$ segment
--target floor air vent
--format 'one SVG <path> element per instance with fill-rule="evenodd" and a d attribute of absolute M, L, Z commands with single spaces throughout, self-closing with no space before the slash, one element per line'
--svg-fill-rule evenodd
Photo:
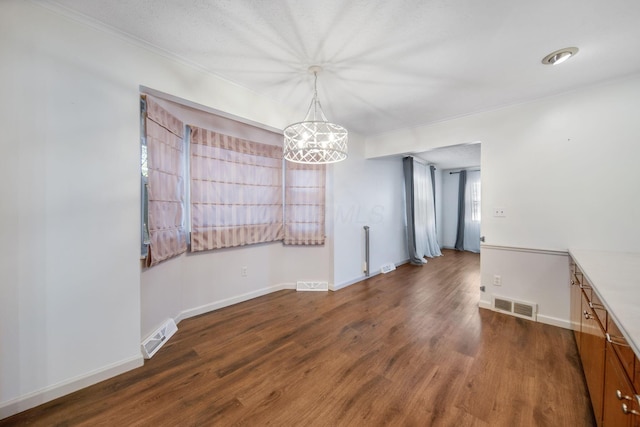
<path fill-rule="evenodd" d="M 164 324 L 142 343 L 142 352 L 145 359 L 150 359 L 178 329 L 173 319 L 168 319 Z"/>
<path fill-rule="evenodd" d="M 328 291 L 328 282 L 316 281 L 297 281 L 296 291 Z"/>
<path fill-rule="evenodd" d="M 494 301 L 494 308 L 502 311 L 506 311 L 510 313 L 512 312 L 512 302 L 504 299 L 499 298 L 495 298 Z"/>
<path fill-rule="evenodd" d="M 517 317 L 520 317 L 536 321 L 537 319 L 537 304 L 511 300 L 506 298 L 494 296 L 494 310 L 507 313 Z"/>
<path fill-rule="evenodd" d="M 513 306 L 513 313 L 527 318 L 533 318 L 534 316 L 534 309 L 532 305 L 525 304 L 519 303 L 514 303 Z"/>
<path fill-rule="evenodd" d="M 381 268 L 381 273 L 386 274 L 390 272 L 395 270 L 396 268 L 394 263 L 386 263 L 388 264 L 384 264 Z"/>

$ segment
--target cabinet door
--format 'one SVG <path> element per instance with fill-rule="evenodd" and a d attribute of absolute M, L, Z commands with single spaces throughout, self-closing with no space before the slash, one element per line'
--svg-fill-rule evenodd
<path fill-rule="evenodd" d="M 607 348 L 611 347 L 618 358 L 625 373 L 629 379 L 633 381 L 635 372 L 636 355 L 633 351 L 617 325 L 610 317 L 607 326 L 608 340 L 610 344 Z"/>
<path fill-rule="evenodd" d="M 581 308 L 582 292 L 580 287 L 581 279 L 579 275 L 574 272 L 571 279 L 570 294 L 570 321 L 572 330 L 573 330 L 578 350 L 580 353 L 581 347 L 581 343 L 580 334 L 582 314 Z"/>
<path fill-rule="evenodd" d="M 587 297 L 583 293 L 582 300 L 582 308 L 583 316 L 582 320 L 581 349 L 580 353 L 584 371 L 596 421 L 598 426 L 602 426 L 602 419 L 605 359 L 605 335 L 595 314 L 589 305 Z"/>
<path fill-rule="evenodd" d="M 640 426 L 640 415 L 636 414 L 640 408 L 638 408 L 638 403 L 633 391 L 633 388 L 622 366 L 611 345 L 607 343 L 606 350 L 606 362 L 603 409 L 603 427 L 635 427 Z M 623 405 L 626 405 L 626 413 L 623 409 Z"/>

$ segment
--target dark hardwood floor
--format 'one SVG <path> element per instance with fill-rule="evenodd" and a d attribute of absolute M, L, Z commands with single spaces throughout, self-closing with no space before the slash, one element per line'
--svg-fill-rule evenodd
<path fill-rule="evenodd" d="M 445 256 L 431 260 L 423 267 L 404 265 L 388 275 L 380 275 L 334 293 L 281 291 L 181 322 L 177 333 L 145 366 L 1 421 L 0 425 L 69 426 L 219 426 L 234 425 L 257 426 L 557 426 L 578 427 L 595 425 L 572 332 L 479 308 L 479 255 L 445 250 Z"/>

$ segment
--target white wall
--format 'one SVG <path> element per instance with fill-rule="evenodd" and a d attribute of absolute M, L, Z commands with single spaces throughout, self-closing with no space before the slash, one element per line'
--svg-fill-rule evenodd
<path fill-rule="evenodd" d="M 405 232 L 402 158 L 398 157 L 370 160 L 364 160 L 364 140 L 356 135 L 350 136 L 348 159 L 333 166 L 334 208 L 334 234 L 336 242 L 334 246 L 334 285 L 336 289 L 364 278 L 363 263 L 365 259 L 364 226 L 370 226 L 370 274 L 379 273 L 381 265 L 389 262 L 397 264 L 405 262 L 408 258 Z"/>
<path fill-rule="evenodd" d="M 508 247 L 493 246 L 485 245 L 481 250 L 481 281 L 487 289 L 480 302 L 481 307 L 491 308 L 493 296 L 504 297 L 519 301 L 538 305 L 538 321 L 549 324 L 570 329 L 569 316 L 570 308 L 568 256 L 566 252 L 554 251 L 518 250 Z M 493 285 L 493 275 L 500 275 L 501 286 Z"/>
<path fill-rule="evenodd" d="M 29 2 L 9 1 L 0 3 L 0 91 L 3 97 L 0 107 L 2 196 L 0 208 L 0 290 L 0 416 L 51 396 L 50 387 L 60 390 L 89 376 L 95 379 L 114 370 L 125 370 L 141 364 L 139 348 L 139 256 L 136 243 L 139 191 L 136 187 L 138 163 L 131 155 L 137 142 L 136 85 L 128 75 L 127 57 L 114 57 L 113 44 L 93 32 L 64 21 Z M 105 72 L 108 61 L 122 62 L 114 72 Z"/>
<path fill-rule="evenodd" d="M 482 140 L 482 233 L 489 245 L 566 251 L 570 247 L 595 248 L 623 251 L 638 251 L 637 244 L 640 239 L 640 199 L 636 197 L 640 173 L 637 162 L 640 157 L 640 122 L 637 117 L 640 106 L 640 75 L 533 102 L 431 125 L 378 136 L 367 139 L 367 157 L 373 158 L 404 152 L 418 152 L 433 148 Z M 568 312 L 556 306 L 555 301 L 569 301 L 565 272 L 558 272 L 541 283 L 529 274 L 525 274 L 499 291 L 504 297 L 528 299 L 527 289 L 536 289 L 540 312 L 549 318 L 568 320 Z M 488 277 L 487 262 L 491 261 L 491 274 L 499 274 L 510 267 L 511 258 L 503 252 L 490 253 L 482 252 L 482 279 L 488 290 L 482 297 L 482 304 L 489 304 L 494 290 L 486 281 Z M 556 268 L 554 263 L 540 263 L 537 255 L 519 259 L 519 264 L 529 272 L 537 269 Z M 492 207 L 506 207 L 506 218 L 492 217 Z"/>
<path fill-rule="evenodd" d="M 141 291 L 144 298 L 145 328 L 167 312 L 176 312 L 175 301 L 192 308 L 247 293 L 290 278 L 282 273 L 282 266 L 272 275 L 268 262 L 290 256 L 285 248 L 270 252 L 266 246 L 212 260 L 196 255 L 180 265 L 161 265 L 149 276 L 159 277 L 157 290 L 145 283 L 142 292 L 139 256 L 139 85 L 143 85 L 275 127 L 282 127 L 294 113 L 239 87 L 146 49 L 128 40 L 59 15 L 31 2 L 12 0 L 0 2 L 0 90 L 4 98 L 0 106 L 1 145 L 0 274 L 0 418 L 141 364 Z M 227 280 L 221 272 L 246 262 L 251 273 L 245 281 L 237 277 Z M 331 265 L 331 250 L 325 249 L 326 256 L 313 251 L 309 258 L 321 258 L 320 265 Z M 171 284 L 207 279 L 196 288 L 177 289 Z M 296 255 L 299 262 L 304 264 L 306 256 Z M 322 274 L 331 279 L 331 271 Z"/>
<path fill-rule="evenodd" d="M 166 319 L 171 317 L 179 321 L 186 318 L 279 290 L 294 288 L 296 280 L 315 280 L 332 281 L 331 250 L 329 243 L 319 247 L 284 247 L 280 242 L 236 248 L 231 248 L 199 253 L 188 253 L 162 263 L 152 268 L 143 270 L 141 277 L 142 307 L 141 313 L 143 337 L 149 334 Z M 245 265 L 248 272 L 246 277 L 241 277 L 241 269 Z"/>
<path fill-rule="evenodd" d="M 301 112 L 291 111 L 256 94 L 117 35 L 30 2 L 9 0 L 0 2 L 0 71 L 0 127 L 4 130 L 0 150 L 0 186 L 2 201 L 0 212 L 0 418 L 140 365 L 139 341 L 168 316 L 185 317 L 271 291 L 299 280 L 324 280 L 343 286 L 361 277 L 360 262 L 363 250 L 360 230 L 365 223 L 372 227 L 372 266 L 377 269 L 384 262 L 401 262 L 406 259 L 401 196 L 402 171 L 399 159 L 364 161 L 363 139 L 352 134 L 348 161 L 330 168 L 326 209 L 342 215 L 327 218 L 327 245 L 313 248 L 285 247 L 278 243 L 183 256 L 141 272 L 139 257 L 139 87 L 144 86 L 275 128 L 282 128 Z M 248 266 L 248 277 L 240 277 L 240 266 Z"/>

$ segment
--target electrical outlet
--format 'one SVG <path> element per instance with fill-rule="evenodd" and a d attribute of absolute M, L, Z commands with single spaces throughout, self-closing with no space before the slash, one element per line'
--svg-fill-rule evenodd
<path fill-rule="evenodd" d="M 493 216 L 496 217 L 506 217 L 506 209 L 503 207 L 495 207 Z"/>
<path fill-rule="evenodd" d="M 248 270 L 247 266 L 243 266 L 242 268 L 241 266 L 241 276 L 243 277 L 247 277 L 248 271 Z"/>
<path fill-rule="evenodd" d="M 494 275 L 493 280 L 493 285 L 496 286 L 501 286 L 502 284 L 501 280 L 501 276 L 499 275 Z"/>

